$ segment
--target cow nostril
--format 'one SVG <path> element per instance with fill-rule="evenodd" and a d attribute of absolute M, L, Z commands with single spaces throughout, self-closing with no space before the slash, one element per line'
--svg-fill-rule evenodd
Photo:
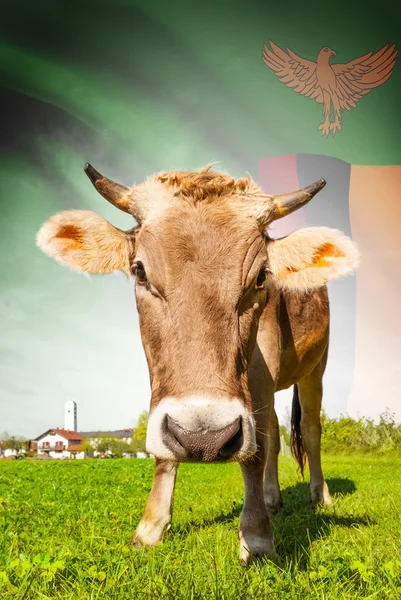
<path fill-rule="evenodd" d="M 224 457 L 222 458 L 227 458 L 233 455 L 241 449 L 243 442 L 242 419 L 239 422 L 238 429 L 233 435 L 224 445 L 219 452 L 219 456 Z"/>
<path fill-rule="evenodd" d="M 167 429 L 169 433 L 177 444 L 179 444 L 182 448 L 186 449 L 186 439 L 189 433 L 188 431 L 183 428 L 177 423 L 171 419 L 171 418 L 168 414 L 166 418 L 166 423 Z"/>
<path fill-rule="evenodd" d="M 185 446 L 185 441 L 184 437 L 181 432 L 184 432 L 167 414 L 163 424 L 164 439 L 166 444 L 173 453 L 179 460 L 183 460 L 187 455 L 187 450 Z"/>

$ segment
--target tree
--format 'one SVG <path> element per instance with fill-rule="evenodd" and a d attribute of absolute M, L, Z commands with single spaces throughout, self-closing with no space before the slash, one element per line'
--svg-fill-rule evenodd
<path fill-rule="evenodd" d="M 85 438 L 82 443 L 81 445 L 82 449 L 85 453 L 92 453 L 95 449 L 91 442 L 92 441 L 88 438 Z"/>
<path fill-rule="evenodd" d="M 15 451 L 19 452 L 24 449 L 26 449 L 26 440 L 23 438 L 18 437 L 14 436 L 9 437 L 2 440 L 2 448 L 7 449 L 15 450 Z"/>
<path fill-rule="evenodd" d="M 121 458 L 125 454 L 131 452 L 130 446 L 123 440 L 113 436 L 103 436 L 99 438 L 96 444 L 96 451 L 107 454 L 115 458 Z"/>
<path fill-rule="evenodd" d="M 130 453 L 130 448 L 128 444 L 123 440 L 116 438 L 112 437 L 111 439 L 110 437 L 109 449 L 113 458 L 120 458 L 125 454 Z"/>
<path fill-rule="evenodd" d="M 96 451 L 102 453 L 108 453 L 110 452 L 111 436 L 107 436 L 103 435 L 105 436 L 100 436 L 96 441 Z"/>
<path fill-rule="evenodd" d="M 280 425 L 279 428 L 280 440 L 283 439 L 287 447 L 290 447 L 291 445 L 291 435 L 287 428 L 283 425 Z"/>
<path fill-rule="evenodd" d="M 131 452 L 135 453 L 138 452 L 142 452 L 146 453 L 146 434 L 149 416 L 149 414 L 147 411 L 143 411 L 138 418 L 137 425 L 134 432 L 132 439 L 131 446 Z"/>

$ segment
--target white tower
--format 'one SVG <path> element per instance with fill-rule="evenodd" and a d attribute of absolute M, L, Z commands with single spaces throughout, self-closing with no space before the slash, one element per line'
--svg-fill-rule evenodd
<path fill-rule="evenodd" d="M 71 400 L 65 402 L 64 425 L 64 429 L 73 431 L 77 431 L 77 403 Z"/>

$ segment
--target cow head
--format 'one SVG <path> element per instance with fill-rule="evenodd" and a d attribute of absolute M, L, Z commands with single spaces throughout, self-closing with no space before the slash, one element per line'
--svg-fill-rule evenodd
<path fill-rule="evenodd" d="M 143 343 L 149 367 L 152 394 L 146 448 L 158 458 L 182 461 L 239 461 L 250 457 L 256 450 L 255 426 L 248 383 L 248 366 L 255 344 L 259 321 L 273 288 L 287 288 L 301 293 L 322 286 L 329 280 L 349 274 L 356 266 L 357 252 L 352 242 L 338 231 L 322 228 L 303 229 L 280 240 L 272 240 L 264 233 L 268 224 L 304 205 L 325 185 L 324 179 L 295 193 L 278 196 L 268 196 L 249 178 L 235 179 L 207 168 L 193 172 L 168 172 L 159 174 L 132 188 L 122 186 L 102 176 L 89 164 L 84 168 L 95 187 L 108 201 L 136 218 L 139 226 L 127 232 L 121 231 L 94 213 L 86 211 L 66 211 L 54 216 L 43 225 L 37 236 L 38 246 L 47 254 L 70 267 L 89 273 L 110 273 L 117 270 L 136 275 L 136 297 Z"/>

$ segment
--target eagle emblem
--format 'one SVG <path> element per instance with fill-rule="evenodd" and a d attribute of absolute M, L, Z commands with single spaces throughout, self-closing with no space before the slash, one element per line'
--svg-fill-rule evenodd
<path fill-rule="evenodd" d="M 269 40 L 270 48 L 265 44 L 262 57 L 264 62 L 286 86 L 291 88 L 296 92 L 308 97 L 323 105 L 324 122 L 320 124 L 318 128 L 323 137 L 340 132 L 342 127 L 341 116 L 341 111 L 355 108 L 360 99 L 374 88 L 378 87 L 387 81 L 390 77 L 396 62 L 396 56 L 398 52 L 393 45 L 388 44 L 374 54 L 370 52 L 345 64 L 330 64 L 331 57 L 336 56 L 336 52 L 328 47 L 323 47 L 318 54 L 317 62 L 300 57 L 287 47 L 285 51 Z M 333 112 L 333 120 L 329 119 Z"/>

